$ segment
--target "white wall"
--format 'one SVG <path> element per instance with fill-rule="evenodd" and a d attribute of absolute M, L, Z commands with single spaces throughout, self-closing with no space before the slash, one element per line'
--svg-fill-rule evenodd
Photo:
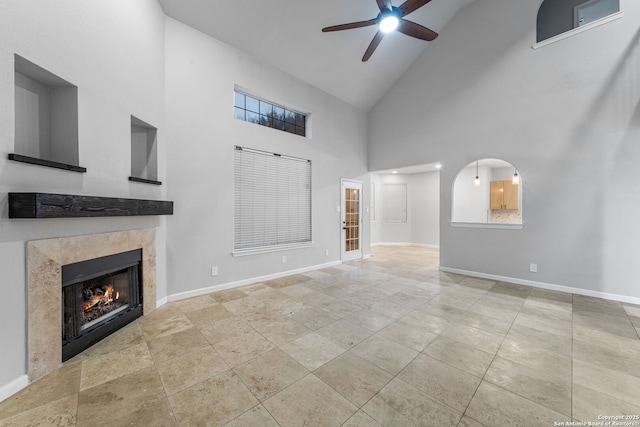
<path fill-rule="evenodd" d="M 444 165 L 441 174 L 441 266 L 576 288 L 586 291 L 640 298 L 640 264 L 637 260 L 636 236 L 640 235 L 640 169 L 636 160 L 640 157 L 640 78 L 638 74 L 640 2 L 622 1 L 623 18 L 537 50 L 530 48 L 535 42 L 536 15 L 541 0 L 477 0 L 461 10 L 370 114 L 370 168 L 374 170 L 438 161 Z M 473 160 L 486 157 L 501 158 L 517 166 L 523 178 L 523 230 L 451 228 L 451 185 L 458 170 Z M 538 273 L 528 273 L 529 263 L 538 263 Z"/>
<path fill-rule="evenodd" d="M 177 298 L 236 282 L 337 261 L 340 257 L 340 213 L 335 210 L 340 203 L 340 178 L 364 180 L 364 206 L 369 204 L 369 184 L 366 161 L 367 114 L 283 72 L 258 62 L 240 51 L 167 17 L 166 24 L 166 106 L 168 159 L 168 197 L 176 202 L 175 215 L 168 219 L 169 294 Z M 238 257 L 233 257 L 233 157 L 235 144 L 312 160 L 312 217 L 314 246 L 307 249 Z M 312 137 L 308 139 L 234 119 L 233 114 L 234 84 L 246 89 L 268 100 L 311 113 L 311 129 Z M 366 254 L 369 250 L 369 217 L 365 214 L 363 247 Z M 212 266 L 219 266 L 219 275 L 214 277 L 210 274 Z M 286 264 L 280 263 L 283 255 L 287 258 Z"/>
<path fill-rule="evenodd" d="M 0 4 L 0 269 L 2 273 L 2 297 L 0 301 L 0 398 L 5 397 L 10 388 L 26 375 L 26 241 L 46 238 L 79 235 L 120 230 L 157 227 L 157 266 L 158 298 L 166 295 L 164 219 L 156 217 L 59 219 L 49 220 L 13 220 L 8 218 L 7 192 L 45 192 L 152 199 L 165 199 L 165 188 L 129 182 L 130 167 L 130 114 L 162 128 L 164 117 L 164 15 L 155 0 L 107 0 L 54 2 L 31 0 L 3 0 Z M 14 57 L 16 53 L 78 86 L 79 134 L 79 163 L 88 170 L 83 174 L 7 161 L 7 155 L 14 152 Z M 164 169 L 164 149 L 159 158 Z"/>
<path fill-rule="evenodd" d="M 372 174 L 371 180 L 375 185 L 376 199 L 376 221 L 371 224 L 371 244 L 398 243 L 424 244 L 439 246 L 439 218 L 440 200 L 439 171 L 413 174 Z M 395 184 L 402 183 L 407 185 L 407 223 L 389 223 L 383 221 L 384 198 L 383 189 L 385 184 Z"/>
<path fill-rule="evenodd" d="M 475 186 L 476 168 L 475 163 L 462 169 L 454 180 L 452 194 L 452 212 L 451 221 L 455 222 L 472 223 L 487 223 L 490 206 L 490 182 L 494 179 L 492 175 L 492 169 L 486 166 L 478 167 L 478 175 L 480 179 L 480 186 Z"/>

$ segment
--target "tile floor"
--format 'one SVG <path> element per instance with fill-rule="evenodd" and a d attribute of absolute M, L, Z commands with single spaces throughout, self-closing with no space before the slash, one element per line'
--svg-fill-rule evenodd
<path fill-rule="evenodd" d="M 0 426 L 381 426 L 554 426 L 571 421 L 598 421 L 598 415 L 640 415 L 640 306 L 439 272 L 437 250 L 417 247 L 376 247 L 370 259 L 167 304 L 64 364 L 61 368 L 0 404 Z"/>

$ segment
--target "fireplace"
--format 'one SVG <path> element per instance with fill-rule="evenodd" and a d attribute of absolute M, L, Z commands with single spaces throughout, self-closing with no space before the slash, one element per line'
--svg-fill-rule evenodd
<path fill-rule="evenodd" d="M 112 332 L 109 328 L 120 322 L 129 321 L 128 316 L 149 315 L 156 307 L 156 274 L 155 229 L 142 229 L 29 241 L 27 245 L 27 297 L 28 373 L 30 381 L 34 381 L 51 372 L 60 366 L 63 357 L 62 340 L 71 341 L 64 348 L 78 344 L 83 349 Z M 99 297 L 101 306 L 85 316 L 85 322 L 78 324 L 79 313 L 71 323 L 75 326 L 64 329 L 63 312 L 64 302 L 62 288 L 70 288 L 65 291 L 67 300 L 79 298 L 77 291 L 83 294 L 83 302 L 75 303 L 84 306 L 84 292 L 72 289 L 79 283 L 84 283 L 83 287 L 88 287 L 87 294 Z M 115 265 L 108 265 L 82 273 L 72 270 L 87 261 L 110 259 L 120 259 Z M 114 290 L 120 294 L 116 303 L 106 301 L 116 296 L 105 297 L 109 286 L 98 276 L 106 276 L 115 279 Z M 121 253 L 138 252 L 137 258 L 122 262 Z M 125 279 L 123 275 L 137 265 L 137 277 Z M 138 282 L 137 292 L 128 290 L 126 284 L 133 280 Z M 92 285 L 85 283 L 92 281 L 100 283 Z M 128 303 L 129 307 L 121 308 Z"/>
<path fill-rule="evenodd" d="M 75 263 L 62 266 L 62 360 L 66 361 L 142 315 L 141 276 L 142 249 L 138 249 L 126 252 Z"/>

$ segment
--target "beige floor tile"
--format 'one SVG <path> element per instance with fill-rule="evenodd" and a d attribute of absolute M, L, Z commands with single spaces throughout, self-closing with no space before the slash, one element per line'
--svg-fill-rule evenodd
<path fill-rule="evenodd" d="M 185 354 L 156 365 L 157 370 L 165 389 L 167 395 L 170 396 L 176 393 L 221 373 L 229 369 L 229 367 L 222 357 L 210 346 L 191 351 L 185 350 Z"/>
<path fill-rule="evenodd" d="M 342 425 L 342 427 L 382 427 L 382 425 L 376 421 L 364 412 L 360 410 L 357 412 Z"/>
<path fill-rule="evenodd" d="M 310 329 L 291 319 L 284 317 L 282 319 L 261 324 L 256 324 L 256 330 L 275 345 L 280 347 L 293 341 L 312 331 Z"/>
<path fill-rule="evenodd" d="M 582 327 L 601 333 L 619 336 L 624 338 L 637 339 L 637 334 L 627 315 L 622 312 L 625 316 L 614 316 L 610 318 L 607 318 L 601 315 L 599 316 L 585 316 L 573 313 L 573 323 L 574 327 Z"/>
<path fill-rule="evenodd" d="M 263 403 L 265 407 L 282 427 L 297 426 L 340 426 L 356 412 L 357 408 L 347 400 L 319 379 L 314 374 L 310 374 L 304 378 Z"/>
<path fill-rule="evenodd" d="M 237 299 L 222 303 L 226 310 L 232 313 L 237 314 L 255 310 L 255 309 L 265 307 L 265 304 L 249 296 L 244 298 Z"/>
<path fill-rule="evenodd" d="M 125 425 L 122 420 L 129 418 L 134 414 L 140 415 L 144 414 L 145 418 L 140 419 L 165 419 L 170 416 L 171 411 L 166 399 L 163 387 L 155 368 L 150 367 L 80 392 L 78 399 L 77 421 L 79 426 L 108 425 L 118 426 Z M 159 411 L 155 415 L 154 411 Z"/>
<path fill-rule="evenodd" d="M 515 319 L 519 312 L 520 308 L 524 301 L 519 304 L 517 308 L 512 308 L 501 305 L 497 302 L 489 301 L 486 299 L 480 299 L 468 309 L 468 312 L 475 313 L 488 317 L 494 318 L 503 322 L 511 324 Z"/>
<path fill-rule="evenodd" d="M 356 346 L 350 351 L 392 374 L 396 375 L 410 363 L 418 354 L 418 352 L 382 337 L 376 334 Z"/>
<path fill-rule="evenodd" d="M 230 289 L 217 292 L 210 294 L 213 299 L 219 303 L 223 303 L 243 298 L 247 296 L 241 289 Z"/>
<path fill-rule="evenodd" d="M 571 321 L 561 321 L 555 318 L 551 318 L 545 315 L 530 314 L 528 313 L 520 312 L 513 323 L 516 325 L 520 325 L 546 332 L 547 332 L 568 337 L 572 337 L 573 328 Z"/>
<path fill-rule="evenodd" d="M 292 342 L 281 347 L 282 350 L 310 371 L 313 371 L 344 352 L 345 349 L 324 337 L 315 333 L 310 333 L 299 338 Z"/>
<path fill-rule="evenodd" d="M 431 425 L 441 427 L 456 426 L 461 418 L 462 414 L 435 401 L 414 387 L 398 379 L 394 379 L 386 386 L 363 407 L 363 411 L 369 415 L 382 425 L 389 426 L 427 426 Z"/>
<path fill-rule="evenodd" d="M 102 355 L 86 360 L 82 362 L 82 369 L 80 390 L 85 390 L 146 368 L 153 366 L 153 360 L 145 342 L 131 347 Z"/>
<path fill-rule="evenodd" d="M 258 405 L 237 417 L 237 418 L 223 426 L 227 427 L 279 427 L 279 425 L 262 405 Z"/>
<path fill-rule="evenodd" d="M 315 330 L 332 323 L 340 318 L 339 317 L 321 309 L 312 306 L 308 306 L 303 309 L 296 311 L 288 316 L 307 328 Z"/>
<path fill-rule="evenodd" d="M 298 296 L 295 299 L 303 302 L 310 305 L 316 306 L 322 303 L 330 303 L 336 301 L 336 298 L 326 294 L 324 292 L 320 292 L 313 290 L 311 292 Z"/>
<path fill-rule="evenodd" d="M 212 298 L 211 294 L 207 294 L 199 296 L 181 300 L 173 302 L 173 304 L 185 313 L 209 307 L 220 304 Z"/>
<path fill-rule="evenodd" d="M 264 401 L 307 375 L 309 371 L 281 350 L 275 349 L 256 358 L 235 367 L 234 370 L 253 394 L 261 401 Z"/>
<path fill-rule="evenodd" d="M 221 304 L 209 307 L 204 308 L 186 313 L 187 318 L 197 327 L 201 327 L 209 323 L 229 317 L 234 315 Z"/>
<path fill-rule="evenodd" d="M 640 340 L 633 340 L 625 338 L 620 338 L 615 341 L 625 341 L 614 344 L 606 343 L 599 341 L 595 341 L 585 342 L 581 340 L 573 340 L 573 358 L 579 360 L 586 362 L 640 378 L 640 363 L 639 359 L 640 351 Z"/>
<path fill-rule="evenodd" d="M 409 314 L 399 319 L 399 323 L 410 325 L 417 327 L 423 328 L 434 333 L 439 334 L 448 328 L 453 322 L 445 318 L 430 314 L 421 310 L 414 310 Z"/>
<path fill-rule="evenodd" d="M 504 282 L 497 282 L 493 287 L 489 289 L 489 293 L 515 297 L 522 298 L 527 298 L 530 294 L 533 288 L 531 286 L 521 285 Z"/>
<path fill-rule="evenodd" d="M 484 380 L 526 398 L 555 411 L 571 417 L 571 380 L 555 376 L 543 369 L 534 369 L 524 365 L 496 357 L 486 374 Z"/>
<path fill-rule="evenodd" d="M 485 427 L 484 425 L 473 419 L 465 415 L 463 417 L 458 425 L 458 427 Z"/>
<path fill-rule="evenodd" d="M 256 332 L 250 332 L 238 335 L 228 339 L 219 342 L 214 345 L 215 350 L 220 354 L 231 367 L 233 367 L 252 359 L 275 348 L 273 344 L 261 335 Z"/>
<path fill-rule="evenodd" d="M 147 342 L 150 353 L 155 363 L 161 363 L 167 360 L 177 357 L 187 351 L 209 346 L 209 344 L 203 335 L 195 328 L 191 328 L 180 332 L 151 340 Z"/>
<path fill-rule="evenodd" d="M 363 308 L 362 306 L 353 304 L 349 302 L 341 300 L 333 300 L 335 301 L 323 302 L 318 303 L 314 302 L 310 303 L 316 307 L 317 307 L 338 317 L 338 318 L 342 318 L 360 310 Z"/>
<path fill-rule="evenodd" d="M 501 388 L 483 381 L 478 389 L 465 414 L 487 426 L 509 426 L 530 427 L 553 426 L 555 422 L 566 421 L 568 417 Z"/>
<path fill-rule="evenodd" d="M 617 371 L 578 360 L 574 360 L 573 365 L 573 380 L 574 384 L 593 389 L 597 391 L 615 398 L 632 404 L 636 406 L 640 406 L 640 393 L 637 392 L 640 390 L 640 378 L 624 374 Z"/>
<path fill-rule="evenodd" d="M 445 291 L 434 298 L 429 302 L 440 304 L 449 305 L 464 311 L 468 309 L 476 303 L 479 298 L 478 296 L 464 296 L 457 292 L 453 292 Z"/>
<path fill-rule="evenodd" d="M 358 407 L 362 406 L 393 378 L 392 375 L 362 358 L 350 352 L 346 352 L 321 367 L 315 371 L 316 375 L 335 390 L 351 402 Z"/>
<path fill-rule="evenodd" d="M 385 315 L 369 309 L 363 309 L 344 318 L 344 319 L 374 332 L 376 332 L 391 324 L 395 319 Z"/>
<path fill-rule="evenodd" d="M 462 286 L 488 291 L 495 286 L 497 282 L 493 280 L 487 279 L 478 278 L 470 277 L 466 277 L 458 283 Z"/>
<path fill-rule="evenodd" d="M 92 346 L 80 354 L 80 359 L 85 359 L 130 347 L 144 342 L 145 338 L 139 322 L 133 322 L 120 330 L 115 334 L 110 335 L 98 343 Z"/>
<path fill-rule="evenodd" d="M 349 349 L 363 341 L 375 333 L 372 331 L 354 324 L 345 320 L 339 320 L 331 324 L 317 330 L 315 332 L 344 348 Z"/>
<path fill-rule="evenodd" d="M 554 318 L 565 322 L 572 321 L 573 312 L 571 303 L 544 300 L 533 298 L 528 298 L 523 305 L 520 311 L 523 313 Z"/>
<path fill-rule="evenodd" d="M 440 335 L 472 346 L 486 352 L 494 354 L 497 352 L 504 338 L 504 334 L 497 334 L 459 323 L 455 323 Z"/>
<path fill-rule="evenodd" d="M 81 370 L 81 361 L 71 363 L 67 363 L 52 373 L 38 380 L 14 395 L 1 402 L 0 403 L 0 420 L 38 407 L 61 399 L 63 397 L 77 394 L 80 386 Z"/>
<path fill-rule="evenodd" d="M 412 385 L 433 399 L 451 407 L 463 413 L 468 405 L 481 381 L 481 378 L 477 377 L 425 355 L 419 355 L 396 377 Z"/>
<path fill-rule="evenodd" d="M 256 406 L 259 402 L 243 384 L 238 376 L 231 371 L 226 372 L 195 385 L 188 389 L 178 393 L 169 398 L 176 419 L 181 426 L 221 426 Z"/>
<path fill-rule="evenodd" d="M 413 311 L 414 308 L 405 304 L 405 305 L 391 301 L 390 301 L 388 297 L 371 305 L 370 309 L 377 312 L 394 319 L 397 319 L 408 314 L 409 312 Z"/>
<path fill-rule="evenodd" d="M 497 318 L 496 316 L 490 316 L 478 313 L 472 311 L 473 307 L 458 319 L 458 323 L 465 324 L 469 326 L 498 334 L 506 334 L 510 329 L 512 325 L 512 321 Z"/>
<path fill-rule="evenodd" d="M 529 294 L 528 299 L 534 299 L 538 301 L 546 301 L 550 303 L 557 302 L 572 305 L 573 295 L 569 293 L 538 288 L 532 288 Z"/>
<path fill-rule="evenodd" d="M 434 316 L 446 319 L 450 322 L 454 322 L 456 320 L 465 313 L 466 309 L 461 309 L 454 306 L 432 301 L 429 302 L 418 307 L 417 310 L 421 311 Z"/>
<path fill-rule="evenodd" d="M 145 319 L 141 324 L 141 328 L 147 340 L 150 340 L 182 331 L 192 328 L 193 324 L 186 315 L 181 312 L 177 312 L 163 317 L 159 315 L 150 319 Z"/>
<path fill-rule="evenodd" d="M 0 413 L 0 423 L 3 427 L 48 426 L 71 427 L 76 425 L 77 395 L 73 394 L 20 413 L 5 418 L 6 414 Z"/>
<path fill-rule="evenodd" d="M 405 346 L 419 352 L 425 349 L 427 345 L 437 338 L 437 334 L 423 328 L 398 322 L 395 322 L 380 331 L 377 335 Z"/>
<path fill-rule="evenodd" d="M 581 385 L 574 384 L 573 389 L 573 418 L 577 419 L 584 422 L 599 422 L 598 416 L 619 414 L 620 415 L 640 415 L 640 407 L 624 401 L 614 398 L 607 394 Z"/>
<path fill-rule="evenodd" d="M 232 316 L 211 322 L 199 327 L 199 331 L 209 344 L 215 344 L 219 342 L 239 336 L 243 334 L 252 333 L 253 329 L 236 316 Z"/>
<path fill-rule="evenodd" d="M 494 355 L 475 348 L 454 340 L 440 336 L 428 346 L 423 352 L 424 354 L 475 376 L 482 378 L 493 360 Z"/>

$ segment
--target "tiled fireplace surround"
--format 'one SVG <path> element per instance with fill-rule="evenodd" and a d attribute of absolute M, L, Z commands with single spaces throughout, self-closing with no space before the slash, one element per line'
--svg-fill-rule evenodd
<path fill-rule="evenodd" d="M 30 241 L 27 245 L 27 277 L 28 289 L 27 293 L 28 325 L 28 374 L 30 383 L 53 371 L 62 364 L 61 339 L 62 334 L 61 289 L 62 285 L 61 272 L 63 265 L 74 263 L 142 248 L 143 292 L 143 314 L 147 314 L 156 309 L 155 229 L 145 229 Z"/>

